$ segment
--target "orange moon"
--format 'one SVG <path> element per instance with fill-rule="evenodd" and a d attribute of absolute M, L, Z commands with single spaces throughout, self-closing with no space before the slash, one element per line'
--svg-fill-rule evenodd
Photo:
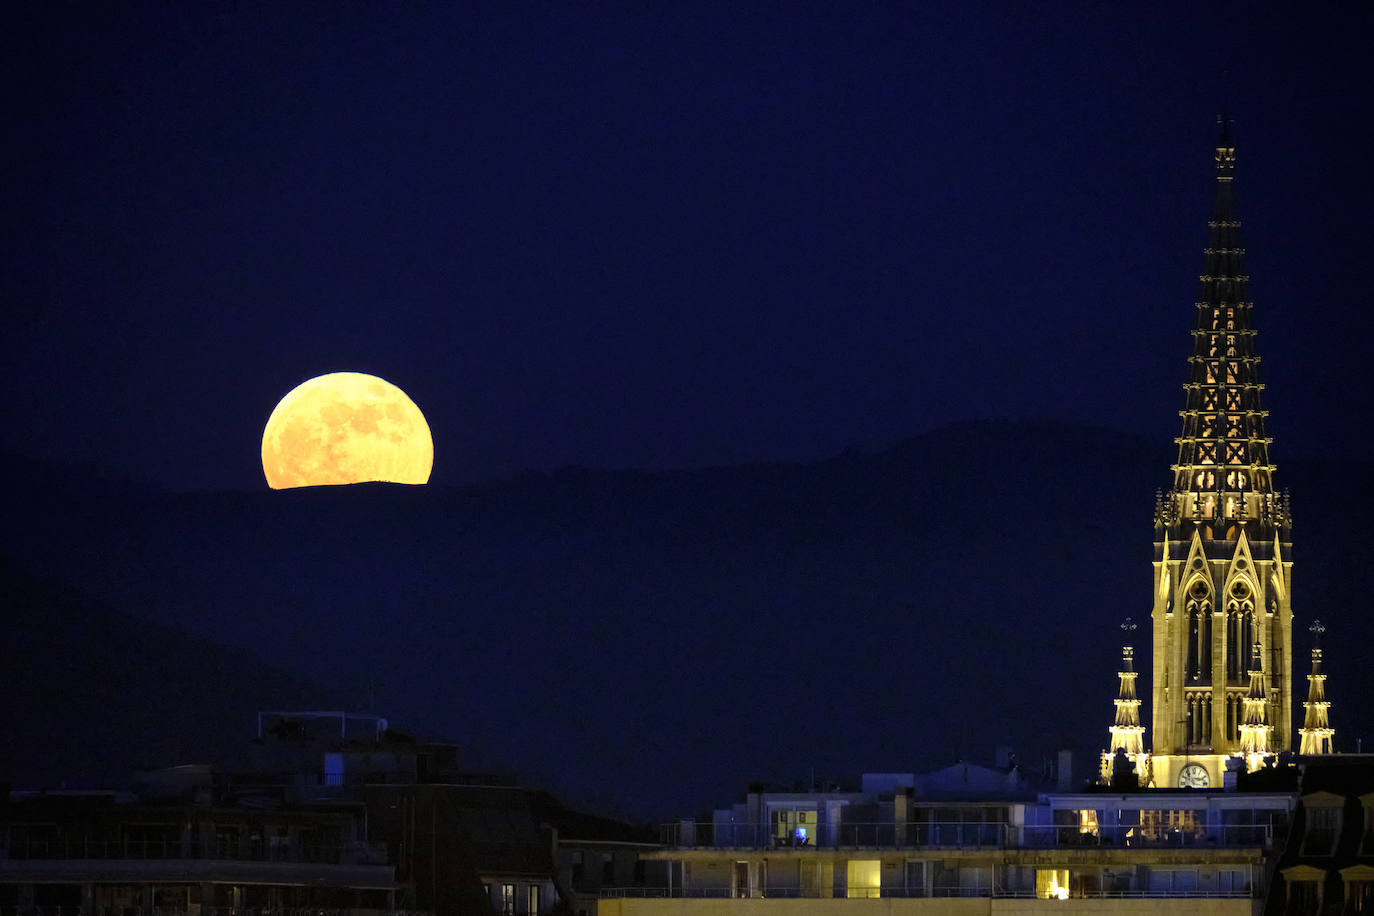
<path fill-rule="evenodd" d="M 429 427 L 421 411 L 401 389 L 378 377 L 354 372 L 337 372 L 310 379 L 287 393 L 269 416 L 262 438 L 262 466 L 268 485 L 273 489 L 379 481 L 413 484 L 427 484 L 433 465 L 433 444 Z"/>

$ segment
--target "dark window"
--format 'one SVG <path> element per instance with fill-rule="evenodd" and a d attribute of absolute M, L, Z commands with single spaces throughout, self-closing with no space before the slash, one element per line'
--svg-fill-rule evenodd
<path fill-rule="evenodd" d="M 1319 894 L 1318 881 L 1294 881 L 1289 884 L 1288 904 L 1286 912 L 1292 916 L 1313 916 L 1318 912 L 1319 904 Z"/>

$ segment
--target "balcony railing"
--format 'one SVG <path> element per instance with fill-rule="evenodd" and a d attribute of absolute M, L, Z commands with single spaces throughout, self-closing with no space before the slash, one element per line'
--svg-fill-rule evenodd
<path fill-rule="evenodd" d="M 783 899 L 820 898 L 820 893 L 815 887 L 773 886 L 751 894 L 727 887 L 675 888 L 629 886 L 602 888 L 597 895 L 604 898 L 701 899 L 723 899 L 755 897 Z M 994 886 L 977 887 L 959 886 L 937 887 L 928 892 L 919 888 L 883 888 L 871 894 L 867 888 L 850 899 L 893 898 L 1012 898 L 1029 899 L 1037 897 L 1031 889 Z M 1076 890 L 1070 894 L 1070 899 L 1146 899 L 1193 898 L 1250 899 L 1254 896 L 1249 889 L 1225 890 L 1191 888 L 1175 890 Z M 834 898 L 850 898 L 846 889 L 841 888 L 828 895 Z"/>
<path fill-rule="evenodd" d="M 433 916 L 432 912 L 415 910 L 359 907 L 349 908 L 327 907 L 244 907 L 194 906 L 189 909 L 184 906 L 135 907 L 21 906 L 0 906 L 0 916 L 198 916 L 286 916 Z"/>
<path fill-rule="evenodd" d="M 977 822 L 926 822 L 903 825 L 888 823 L 846 823 L 814 826 L 805 837 L 778 836 L 767 825 L 676 822 L 661 826 L 660 843 L 672 848 L 824 849 L 923 848 L 993 848 L 1020 849 L 1104 847 L 1128 848 L 1272 848 L 1272 829 L 1267 825 L 1206 824 L 1181 829 L 1138 825 L 1107 825 L 1086 832 L 1078 826 L 1030 826 Z"/>
<path fill-rule="evenodd" d="M 123 860 L 218 860 L 346 865 L 383 865 L 388 862 L 385 844 L 360 842 L 340 845 L 295 844 L 271 845 L 185 842 L 178 840 L 110 839 L 29 837 L 11 840 L 7 846 L 0 847 L 0 859 L 21 860 L 60 860 L 83 859 Z"/>

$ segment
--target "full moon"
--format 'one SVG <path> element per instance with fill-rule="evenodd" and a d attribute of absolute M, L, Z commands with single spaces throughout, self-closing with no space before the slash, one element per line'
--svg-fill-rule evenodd
<path fill-rule="evenodd" d="M 268 485 L 273 489 L 378 481 L 414 484 L 427 484 L 433 465 L 433 445 L 429 427 L 420 410 L 402 390 L 379 377 L 353 372 L 337 372 L 310 379 L 287 393 L 269 416 L 262 438 L 262 466 Z"/>

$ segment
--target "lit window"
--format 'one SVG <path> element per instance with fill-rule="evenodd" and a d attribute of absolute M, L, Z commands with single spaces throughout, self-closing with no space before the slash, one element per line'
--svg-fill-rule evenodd
<path fill-rule="evenodd" d="M 1069 895 L 1069 869 L 1036 869 L 1036 897 L 1043 899 L 1067 899 Z"/>
<path fill-rule="evenodd" d="M 1201 837 L 1205 831 L 1203 825 L 1198 822 L 1197 811 L 1190 809 L 1172 809 L 1170 810 L 1141 810 L 1140 815 L 1140 836 L 1146 840 L 1179 842 L 1185 837 Z"/>
<path fill-rule="evenodd" d="M 847 898 L 879 898 L 880 892 L 881 860 L 849 860 L 847 864 Z"/>
<path fill-rule="evenodd" d="M 813 829 L 817 822 L 817 810 L 802 810 L 777 809 L 772 812 L 772 842 L 774 846 L 807 845 L 814 835 Z"/>

